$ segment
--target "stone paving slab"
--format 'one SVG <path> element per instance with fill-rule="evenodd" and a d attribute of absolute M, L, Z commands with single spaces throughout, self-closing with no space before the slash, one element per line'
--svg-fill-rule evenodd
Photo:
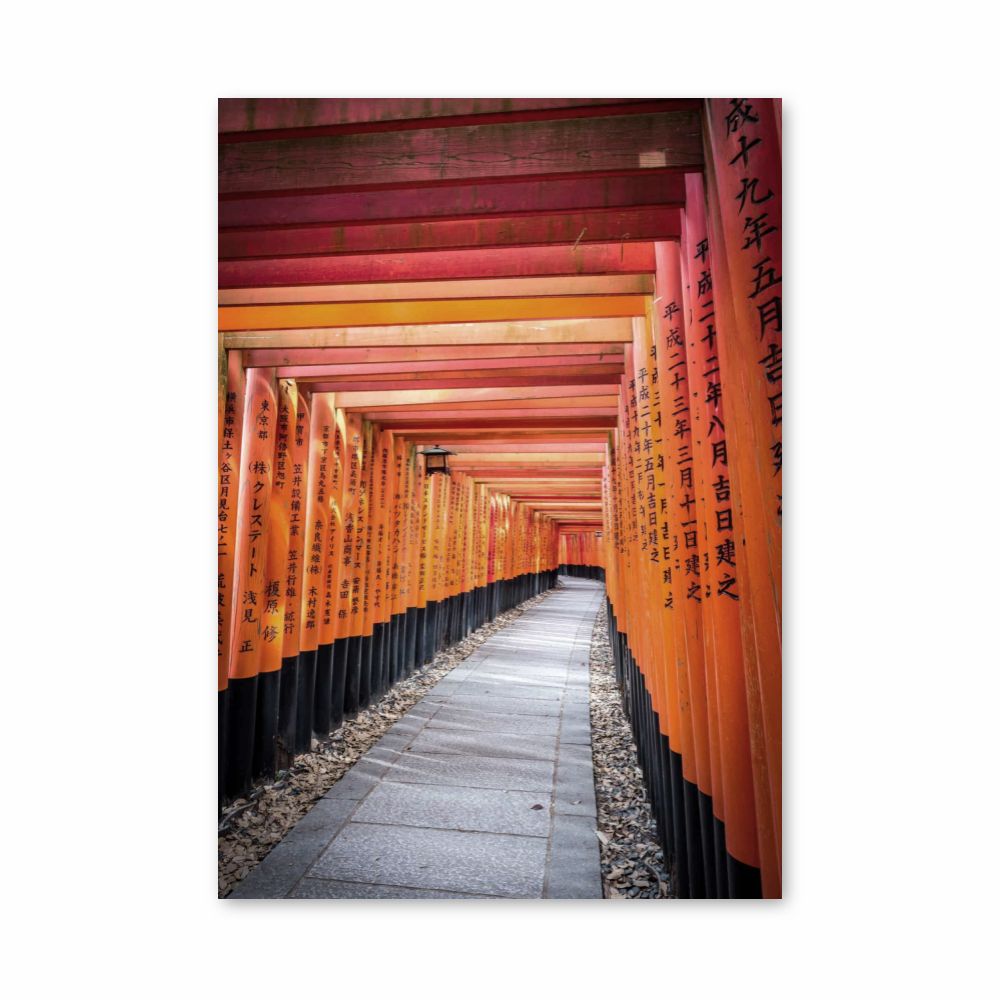
<path fill-rule="evenodd" d="M 290 898 L 301 899 L 461 899 L 497 899 L 491 896 L 438 890 L 419 889 L 408 887 L 349 882 L 307 877 L 302 879 Z"/>
<path fill-rule="evenodd" d="M 452 830 L 514 834 L 524 836 L 547 837 L 549 833 L 548 797 L 534 792 L 491 789 L 471 789 L 466 787 L 406 784 L 384 781 L 368 796 L 353 815 L 353 820 L 358 822 L 391 824 Z"/>
<path fill-rule="evenodd" d="M 604 586 L 588 580 L 561 577 L 562 587 L 488 640 L 413 707 L 331 789 L 231 895 L 236 898 L 357 899 L 596 898 L 602 897 L 589 716 L 589 644 L 595 615 L 604 599 Z"/>
<path fill-rule="evenodd" d="M 492 788 L 544 792 L 551 792 L 554 776 L 554 761 L 469 756 L 458 754 L 421 754 L 406 752 L 388 774 L 391 781 L 427 784 L 456 785 L 474 788 Z"/>
<path fill-rule="evenodd" d="M 440 696 L 440 702 L 455 707 L 503 714 L 545 716 L 559 718 L 561 714 L 561 701 L 494 696 L 472 696 L 461 694 L 449 696 Z"/>
<path fill-rule="evenodd" d="M 548 842 L 546 838 L 369 824 L 350 822 L 340 833 L 310 869 L 310 876 L 348 881 L 514 897 L 540 897 L 543 889 Z"/>
<path fill-rule="evenodd" d="M 443 707 L 427 724 L 427 730 L 445 729 L 464 730 L 486 733 L 532 734 L 551 736 L 559 736 L 561 721 L 558 717 L 509 715 L 458 708 Z M 587 740 L 589 745 L 589 729 Z"/>
<path fill-rule="evenodd" d="M 410 749 L 413 753 L 428 754 L 433 753 L 462 754 L 480 757 L 510 757 L 532 760 L 555 761 L 557 754 L 557 737 L 535 734 L 523 734 L 460 732 L 446 729 L 427 729 L 414 739 Z"/>

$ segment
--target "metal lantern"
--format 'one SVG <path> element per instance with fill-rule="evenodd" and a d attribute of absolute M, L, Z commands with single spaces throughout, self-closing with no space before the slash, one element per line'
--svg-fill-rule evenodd
<path fill-rule="evenodd" d="M 426 474 L 431 475 L 437 473 L 450 475 L 450 470 L 448 467 L 448 456 L 455 453 L 436 445 L 434 447 L 426 449 L 422 452 L 425 459 L 425 468 Z"/>

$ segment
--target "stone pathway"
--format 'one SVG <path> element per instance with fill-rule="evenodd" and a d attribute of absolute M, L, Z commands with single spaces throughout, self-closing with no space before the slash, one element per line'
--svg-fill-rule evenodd
<path fill-rule="evenodd" d="M 598 898 L 602 895 L 588 700 L 590 642 L 594 619 L 603 600 L 604 585 L 585 579 L 560 577 L 562 587 L 487 641 L 416 704 L 314 807 L 228 898 Z"/>

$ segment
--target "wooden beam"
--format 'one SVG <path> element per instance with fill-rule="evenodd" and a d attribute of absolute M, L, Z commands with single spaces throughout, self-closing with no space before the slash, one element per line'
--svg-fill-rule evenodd
<path fill-rule="evenodd" d="M 485 344 L 628 343 L 632 337 L 632 320 L 625 318 L 593 320 L 579 319 L 533 323 L 463 323 L 369 327 L 246 330 L 224 333 L 223 344 L 228 349 L 351 347 L 404 347 Z"/>
<path fill-rule="evenodd" d="M 419 221 L 578 211 L 588 209 L 617 209 L 665 206 L 683 207 L 685 196 L 684 175 L 658 170 L 626 176 L 547 179 L 542 181 L 462 184 L 375 191 L 338 191 L 316 194 L 224 199 L 219 202 L 218 223 L 222 228 L 269 227 L 385 221 Z"/>
<path fill-rule="evenodd" d="M 532 418 L 481 420 L 442 420 L 428 421 L 423 427 L 431 433 L 467 430 L 475 431 L 488 430 L 539 429 L 548 431 L 554 428 L 581 429 L 591 430 L 616 427 L 617 419 L 610 417 L 602 417 L 588 418 L 574 417 L 572 418 L 545 418 L 541 420 Z M 409 429 L 404 426 L 399 426 L 393 421 L 388 421 L 382 425 L 386 430 Z"/>
<path fill-rule="evenodd" d="M 509 465 L 516 464 L 533 465 L 549 463 L 592 464 L 603 464 L 605 457 L 603 452 L 573 452 L 553 451 L 546 454 L 496 451 L 492 453 L 465 454 L 456 452 L 451 460 L 451 464 L 460 465 L 477 465 L 490 466 L 500 464 Z"/>
<path fill-rule="evenodd" d="M 303 383 L 329 381 L 351 381 L 361 389 L 370 383 L 388 380 L 401 380 L 409 382 L 412 388 L 431 387 L 431 383 L 444 379 L 470 385 L 486 379 L 497 380 L 508 378 L 526 378 L 539 385 L 569 383 L 576 376 L 588 377 L 599 375 L 615 376 L 611 384 L 617 385 L 625 367 L 620 363 L 571 365 L 520 366 L 509 360 L 503 367 L 485 368 L 472 368 L 468 366 L 458 369 L 412 371 L 404 369 L 396 372 L 378 371 L 379 366 L 365 366 L 375 369 L 366 373 L 340 373 L 303 375 L 300 379 Z"/>
<path fill-rule="evenodd" d="M 416 403 L 433 404 L 439 407 L 452 402 L 550 398 L 554 397 L 603 396 L 610 395 L 605 387 L 574 387 L 558 386 L 536 387 L 500 387 L 488 388 L 471 386 L 452 389 L 410 389 L 393 392 L 357 391 L 344 393 L 337 398 L 337 406 L 349 409 L 374 409 L 386 405 L 400 405 L 406 403 Z"/>
<path fill-rule="evenodd" d="M 354 254 L 374 254 L 433 250 L 600 243 L 630 240 L 638 241 L 677 240 L 680 236 L 680 209 L 672 206 L 634 209 L 596 209 L 565 213 L 372 224 L 309 225 L 290 228 L 222 230 L 218 237 L 219 259 L 225 260 Z"/>
<path fill-rule="evenodd" d="M 495 403 L 491 405 L 481 404 L 471 409 L 461 409 L 461 413 L 469 419 L 485 418 L 502 414 L 505 418 L 528 417 L 601 416 L 615 416 L 618 412 L 617 406 L 598 407 L 594 406 L 577 406 L 536 408 L 523 405 L 526 401 L 508 401 L 511 405 Z M 419 426 L 422 421 L 449 418 L 455 416 L 455 411 L 459 409 L 459 404 L 450 404 L 447 408 L 426 410 L 413 415 L 405 411 L 397 412 L 361 409 L 363 416 L 370 421 L 382 423 L 390 420 L 401 426 Z"/>
<path fill-rule="evenodd" d="M 380 126 L 398 129 L 408 126 L 426 127 L 426 120 L 475 118 L 480 124 L 484 116 L 508 116 L 538 114 L 553 116 L 559 113 L 587 114 L 624 113 L 628 110 L 644 111 L 650 104 L 697 108 L 701 101 L 694 99 L 676 99 L 668 102 L 648 99 L 486 98 L 352 98 L 348 99 L 288 98 L 220 98 L 218 109 L 218 129 L 224 138 L 229 133 L 258 133 L 262 131 L 314 128 L 368 128 Z"/>
<path fill-rule="evenodd" d="M 507 247 L 490 249 L 431 251 L 391 254 L 350 255 L 283 259 L 275 261 L 245 260 L 219 262 L 219 288 L 228 288 L 430 280 L 624 274 L 651 274 L 656 270 L 653 243 L 629 242 L 606 244 L 575 244 L 526 248 Z"/>
<path fill-rule="evenodd" d="M 622 376 L 619 371 L 600 374 L 580 375 L 535 374 L 526 376 L 503 375 L 494 377 L 468 378 L 456 377 L 457 373 L 450 373 L 417 381 L 412 378 L 405 378 L 386 376 L 384 380 L 368 380 L 373 377 L 358 377 L 309 383 L 306 387 L 316 392 L 347 392 L 358 391 L 360 386 L 369 391 L 394 392 L 412 389 L 415 384 L 430 389 L 459 389 L 469 386 L 498 388 L 505 387 L 531 387 L 560 385 L 585 386 L 601 385 L 605 386 L 618 385 Z"/>
<path fill-rule="evenodd" d="M 473 128 L 434 128 L 225 144 L 219 146 L 219 188 L 220 194 L 376 185 L 406 186 L 414 183 L 571 174 L 603 174 L 657 168 L 698 171 L 703 165 L 700 117 L 696 110 L 643 115 L 484 125 Z"/>
<path fill-rule="evenodd" d="M 247 351 L 243 354 L 243 367 L 298 367 L 303 369 L 327 365 L 377 363 L 411 363 L 459 361 L 463 363 L 517 359 L 519 363 L 532 359 L 552 357 L 559 358 L 576 356 L 582 348 L 574 343 L 511 343 L 507 344 L 455 344 L 436 346 L 396 347 L 336 347 L 289 349 L 266 349 Z M 585 348 L 587 355 L 595 355 L 616 362 L 624 358 L 624 343 L 588 343 Z"/>
<path fill-rule="evenodd" d="M 409 302 L 331 303 L 221 307 L 218 311 L 219 330 L 226 332 L 249 330 L 271 330 L 371 326 L 498 322 L 528 320 L 633 317 L 645 315 L 646 300 L 645 296 L 608 296 L 604 297 L 542 297 L 525 299 L 431 300 Z"/>
<path fill-rule="evenodd" d="M 488 412 L 509 412 L 520 410 L 525 415 L 532 411 L 557 416 L 572 410 L 584 412 L 616 412 L 618 403 L 603 397 L 579 397 L 535 399 L 509 399 L 485 401 L 451 402 L 440 404 L 426 404 L 380 405 L 363 411 L 369 420 L 397 419 L 402 420 L 421 420 L 461 412 L 474 416 Z"/>
<path fill-rule="evenodd" d="M 525 371 L 529 369 L 552 370 L 598 366 L 611 366 L 623 371 L 623 356 L 616 355 L 568 353 L 538 358 L 490 358 L 358 363 L 299 366 L 280 366 L 275 374 L 279 378 L 293 378 L 304 382 L 344 376 L 367 376 L 377 374 L 409 374 L 416 377 L 435 372 L 453 372 L 475 377 L 477 373 L 500 371 L 508 373 L 512 370 Z"/>
<path fill-rule="evenodd" d="M 311 302 L 345 302 L 441 299 L 524 298 L 545 296 L 622 295 L 652 295 L 653 279 L 648 275 L 590 275 L 563 277 L 458 280 L 454 281 L 397 282 L 338 285 L 294 286 L 269 288 L 219 289 L 218 302 L 219 306 L 232 305 L 289 304 Z"/>

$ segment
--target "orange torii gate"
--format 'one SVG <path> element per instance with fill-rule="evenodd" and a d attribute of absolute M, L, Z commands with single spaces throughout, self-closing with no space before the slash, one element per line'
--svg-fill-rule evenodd
<path fill-rule="evenodd" d="M 714 100 L 227 100 L 220 102 L 219 700 L 221 798 L 233 799 L 264 778 L 487 619 L 554 584 L 558 571 L 605 580 L 616 667 L 664 845 L 681 896 L 778 896 L 781 892 L 781 241 L 780 104 L 768 99 Z M 419 452 L 438 443 L 450 452 L 450 475 L 428 474 Z"/>

